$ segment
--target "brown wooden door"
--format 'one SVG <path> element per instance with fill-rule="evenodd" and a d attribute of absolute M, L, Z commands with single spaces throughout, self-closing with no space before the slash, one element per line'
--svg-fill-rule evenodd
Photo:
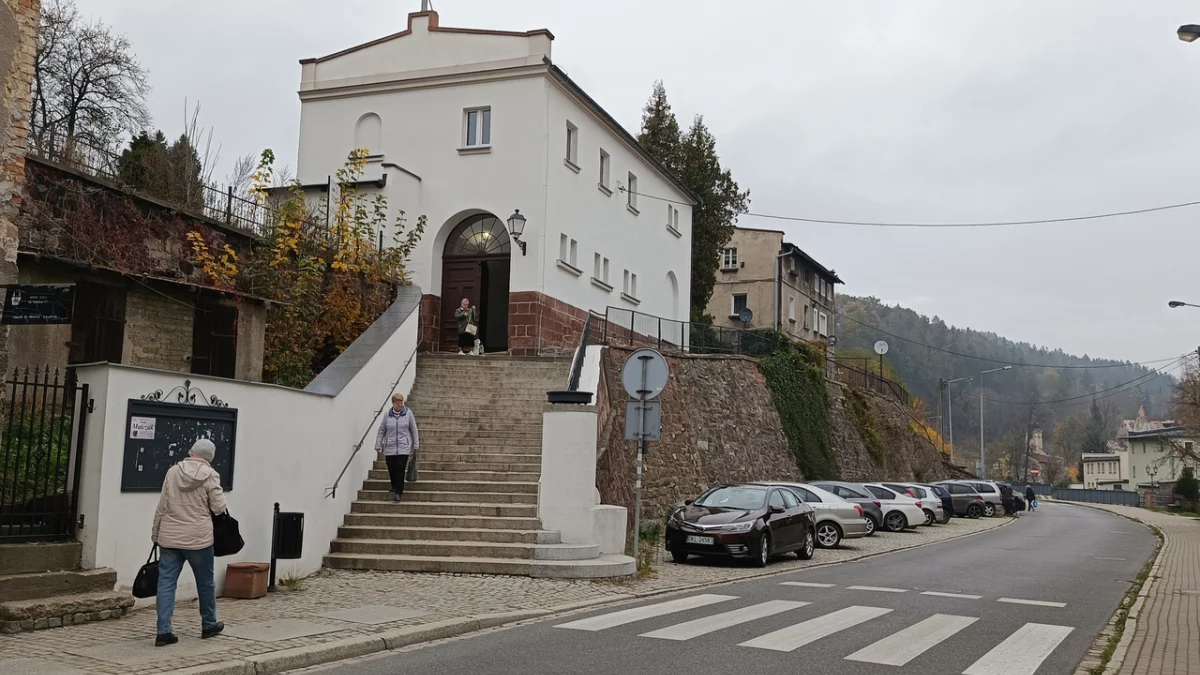
<path fill-rule="evenodd" d="M 472 306 L 479 307 L 482 277 L 482 267 L 479 261 L 471 261 L 445 260 L 443 264 L 442 309 L 442 324 L 443 328 L 441 346 L 442 350 L 456 350 L 458 335 L 455 312 L 463 298 L 467 298 Z"/>
<path fill-rule="evenodd" d="M 192 373 L 218 377 L 233 378 L 236 371 L 236 347 L 238 312 L 237 307 L 221 304 L 218 296 L 208 292 L 198 294 L 193 328 Z"/>
<path fill-rule="evenodd" d="M 84 282 L 77 283 L 68 360 L 71 364 L 101 362 L 118 363 L 122 362 L 126 303 L 126 292 L 124 288 Z"/>

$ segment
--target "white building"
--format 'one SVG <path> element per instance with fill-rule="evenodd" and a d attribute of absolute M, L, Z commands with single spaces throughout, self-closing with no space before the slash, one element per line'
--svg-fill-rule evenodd
<path fill-rule="evenodd" d="M 1122 469 L 1127 471 L 1126 476 L 1135 489 L 1145 489 L 1177 481 L 1184 467 L 1189 466 L 1195 469 L 1200 469 L 1197 463 L 1186 458 L 1194 455 L 1195 441 L 1185 429 L 1178 425 L 1139 431 L 1130 431 L 1127 436 L 1129 450 L 1122 453 L 1124 461 Z"/>
<path fill-rule="evenodd" d="M 409 14 L 407 29 L 330 55 L 302 61 L 298 179 L 313 190 L 322 188 L 355 148 L 366 148 L 370 155 L 364 189 L 382 191 L 394 213 L 402 208 L 411 223 L 420 213 L 428 217 L 428 228 L 409 265 L 413 283 L 422 288 L 422 343 L 425 349 L 449 349 L 456 343 L 453 312 L 464 296 L 482 309 L 481 336 L 489 352 L 508 350 L 520 355 L 575 346 L 588 311 L 614 306 L 671 319 L 687 320 L 690 277 L 692 195 L 550 59 L 553 36 L 546 29 L 516 32 L 441 27 L 436 11 Z M 518 241 L 506 231 L 506 222 L 516 209 L 527 219 Z"/>
<path fill-rule="evenodd" d="M 1127 456 L 1122 453 L 1083 453 L 1082 457 L 1083 475 L 1083 487 L 1091 489 L 1123 490 L 1132 489 L 1127 478 Z"/>

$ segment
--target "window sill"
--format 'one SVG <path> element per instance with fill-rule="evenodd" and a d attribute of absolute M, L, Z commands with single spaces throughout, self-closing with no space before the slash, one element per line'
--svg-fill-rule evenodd
<path fill-rule="evenodd" d="M 492 145 L 485 145 L 483 146 L 476 146 L 462 147 L 458 148 L 458 153 L 461 155 L 490 154 L 492 150 Z"/>
<path fill-rule="evenodd" d="M 581 168 L 569 159 L 564 159 L 563 162 L 565 166 L 577 174 L 581 173 Z"/>
<path fill-rule="evenodd" d="M 559 259 L 555 262 L 559 268 L 577 277 L 583 276 L 583 271 L 580 269 L 563 260 Z"/>
<path fill-rule="evenodd" d="M 741 318 L 739 314 L 737 314 L 731 313 L 728 318 L 735 321 L 741 322 Z"/>
<path fill-rule="evenodd" d="M 723 273 L 735 273 L 739 271 L 739 267 L 724 267 L 719 270 Z"/>
<path fill-rule="evenodd" d="M 626 302 L 633 305 L 640 305 L 640 300 L 622 291 L 621 295 L 621 299 Z"/>
<path fill-rule="evenodd" d="M 682 238 L 682 233 L 671 225 L 667 225 L 667 230 L 673 235 L 677 238 Z"/>
<path fill-rule="evenodd" d="M 629 212 L 636 216 L 640 215 L 640 212 L 635 206 L 627 204 L 626 207 Z"/>
<path fill-rule="evenodd" d="M 591 277 L 591 284 L 610 293 L 614 290 L 614 287 L 607 283 L 595 277 Z"/>
<path fill-rule="evenodd" d="M 611 197 L 613 193 L 611 189 L 603 184 L 599 183 L 597 185 L 598 190 L 602 193 L 607 197 Z"/>
<path fill-rule="evenodd" d="M 789 318 L 789 323 L 794 325 L 795 324 L 797 323 L 797 320 L 793 318 Z"/>

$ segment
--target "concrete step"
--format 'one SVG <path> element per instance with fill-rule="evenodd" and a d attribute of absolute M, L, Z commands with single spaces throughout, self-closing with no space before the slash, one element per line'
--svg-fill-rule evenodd
<path fill-rule="evenodd" d="M 494 400 L 490 398 L 471 401 L 458 397 L 443 397 L 431 398 L 411 396 L 408 402 L 411 409 L 418 414 L 424 416 L 439 413 L 453 415 L 495 415 L 513 412 L 542 415 L 547 403 L 545 393 L 523 399 L 501 396 Z"/>
<path fill-rule="evenodd" d="M 401 502 L 393 502 L 389 493 L 386 499 L 359 500 L 352 503 L 351 512 L 358 514 L 431 515 L 466 517 L 484 516 L 500 517 L 537 518 L 537 508 L 536 504 L 506 503 L 458 502 L 435 502 L 408 500 Z"/>
<path fill-rule="evenodd" d="M 540 519 L 534 517 L 504 517 L 482 516 L 432 515 L 411 514 L 407 515 L 377 514 L 367 514 L 349 513 L 345 519 L 345 525 L 352 527 L 415 528 L 425 529 L 464 528 L 532 531 L 541 529 Z"/>
<path fill-rule="evenodd" d="M 0 633 L 12 633 L 58 627 L 121 617 L 134 605 L 134 599 L 130 594 L 108 591 L 68 595 L 0 603 Z"/>
<path fill-rule="evenodd" d="M 79 570 L 82 551 L 82 543 L 73 542 L 49 542 L 0 544 L 0 575 L 8 575 L 75 570 Z"/>
<path fill-rule="evenodd" d="M 458 482 L 517 483 L 528 482 L 536 484 L 540 477 L 540 472 L 479 471 L 465 470 L 447 471 L 429 467 L 422 462 L 418 462 L 420 482 Z M 390 480 L 387 470 L 371 470 L 367 480 L 380 481 Z"/>
<path fill-rule="evenodd" d="M 434 428 L 422 427 L 419 431 L 422 448 L 427 445 L 458 446 L 477 451 L 485 452 L 492 448 L 511 447 L 532 447 L 540 449 L 542 442 L 542 433 L 540 428 L 530 431 L 518 432 L 493 430 L 484 432 L 477 430 L 464 430 L 460 428 Z"/>
<path fill-rule="evenodd" d="M 448 377 L 444 379 L 422 378 L 419 374 L 412 391 L 415 400 L 431 392 L 440 392 L 446 395 L 458 394 L 461 400 L 476 400 L 522 392 L 521 398 L 530 398 L 535 394 L 540 394 L 544 398 L 548 391 L 559 390 L 565 387 L 565 376 L 562 381 L 529 380 L 501 377 L 480 379 L 473 376 L 465 376 Z"/>
<path fill-rule="evenodd" d="M 337 538 L 331 544 L 330 553 L 346 553 L 363 555 L 443 556 L 461 558 L 535 559 L 544 560 L 580 560 L 597 558 L 600 552 L 597 545 L 501 543 L 473 541 L 406 540 L 374 539 L 349 539 Z"/>
<path fill-rule="evenodd" d="M 527 463 L 484 462 L 472 461 L 455 462 L 451 461 L 436 461 L 430 458 L 420 462 L 420 471 L 423 476 L 426 471 L 432 472 L 457 473 L 491 473 L 524 476 L 529 476 L 531 481 L 540 478 L 541 464 L 537 461 Z"/>
<path fill-rule="evenodd" d="M 532 473 L 540 476 L 541 464 L 540 455 L 494 454 L 476 454 L 446 450 L 439 450 L 426 456 L 424 448 L 418 460 L 420 474 L 424 475 L 425 471 L 447 471 L 451 472 L 464 471 Z M 386 476 L 386 463 L 378 460 L 373 466 L 375 471 L 384 471 Z M 462 459 L 452 459 L 457 457 Z"/>
<path fill-rule="evenodd" d="M 540 441 L 541 437 L 542 421 L 540 417 L 534 420 L 524 421 L 513 421 L 505 417 L 489 418 L 480 416 L 474 417 L 435 417 L 418 419 L 419 431 L 422 435 L 439 432 L 466 434 L 485 438 L 498 434 L 532 438 Z"/>
<path fill-rule="evenodd" d="M 338 532 L 338 538 L 346 540 L 360 539 L 383 540 L 432 541 L 507 543 L 534 544 L 561 544 L 561 535 L 556 531 L 485 528 L 475 527 L 385 527 L 343 525 Z"/>
<path fill-rule="evenodd" d="M 497 409 L 491 412 L 484 412 L 476 410 L 447 410 L 440 407 L 423 412 L 413 407 L 420 428 L 433 427 L 454 429 L 465 423 L 478 422 L 502 422 L 519 425 L 537 425 L 539 429 L 543 421 L 543 412 L 540 407 L 536 410 Z"/>
<path fill-rule="evenodd" d="M 406 484 L 404 495 L 432 492 L 527 494 L 538 494 L 538 482 L 496 482 L 474 481 L 443 481 L 421 478 L 418 482 Z M 363 490 L 380 491 L 385 492 L 390 489 L 390 482 L 383 480 L 375 480 L 369 479 L 364 482 Z"/>
<path fill-rule="evenodd" d="M 622 578 L 631 576 L 636 570 L 636 562 L 628 556 L 603 556 L 592 560 L 572 561 L 511 560 L 491 558 L 461 558 L 442 556 L 381 555 L 364 556 L 331 553 L 324 558 L 326 567 L 341 569 L 376 570 L 439 573 L 484 574 L 573 579 L 580 578 Z"/>
<path fill-rule="evenodd" d="M 406 488 L 404 493 L 403 500 L 412 502 L 502 504 L 519 504 L 536 505 L 538 494 L 530 494 L 489 492 L 449 492 L 445 491 L 429 492 L 411 491 Z M 388 490 L 359 490 L 358 495 L 358 500 L 365 501 L 384 501 L 392 499 L 391 494 Z"/>
<path fill-rule="evenodd" d="M 532 390 L 511 390 L 507 392 L 498 391 L 483 393 L 460 393 L 437 390 L 431 391 L 419 388 L 419 384 L 414 386 L 410 393 L 409 402 L 414 411 L 420 413 L 440 406 L 453 404 L 458 406 L 453 410 L 461 410 L 471 408 L 484 409 L 507 408 L 511 407 L 523 410 L 542 410 L 547 403 L 547 392 L 543 392 L 540 387 Z"/>
<path fill-rule="evenodd" d="M 31 600 L 56 596 L 112 591 L 117 581 L 117 574 L 115 570 L 103 568 L 94 570 L 78 571 L 58 571 L 0 576 L 0 602 Z"/>
<path fill-rule="evenodd" d="M 422 434 L 419 454 L 423 457 L 427 456 L 426 451 L 432 450 L 437 452 L 468 453 L 472 455 L 504 454 L 509 455 L 534 455 L 539 456 L 539 464 L 542 444 L 540 440 L 528 439 L 497 439 L 493 438 L 483 439 L 460 439 L 432 437 Z"/>

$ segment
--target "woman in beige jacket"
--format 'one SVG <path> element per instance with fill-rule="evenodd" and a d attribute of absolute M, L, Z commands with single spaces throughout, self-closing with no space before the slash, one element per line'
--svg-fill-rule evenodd
<path fill-rule="evenodd" d="M 201 639 L 213 638 L 223 630 L 223 624 L 217 620 L 214 573 L 214 560 L 212 515 L 226 512 L 228 506 L 220 484 L 220 475 L 210 466 L 215 454 L 215 445 L 209 439 L 200 439 L 192 447 L 188 457 L 170 468 L 165 476 L 152 527 L 152 539 L 159 549 L 159 573 L 156 604 L 157 614 L 156 646 L 165 646 L 179 642 L 172 629 L 177 581 L 185 561 L 189 564 L 196 581 L 202 625 Z"/>

